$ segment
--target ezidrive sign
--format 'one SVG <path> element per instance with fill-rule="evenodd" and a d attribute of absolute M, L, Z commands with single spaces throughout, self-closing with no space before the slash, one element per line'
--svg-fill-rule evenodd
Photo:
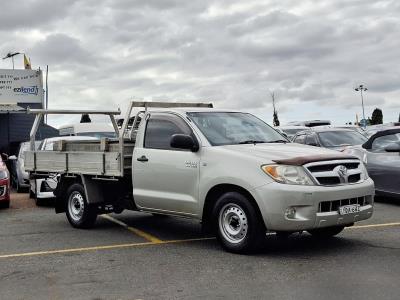
<path fill-rule="evenodd" d="M 0 69 L 0 104 L 32 103 L 43 103 L 43 88 L 42 71 L 38 70 L 20 70 L 4 69 Z"/>

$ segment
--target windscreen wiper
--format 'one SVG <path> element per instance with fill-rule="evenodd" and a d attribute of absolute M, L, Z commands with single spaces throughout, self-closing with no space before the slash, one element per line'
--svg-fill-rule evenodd
<path fill-rule="evenodd" d="M 278 140 L 268 141 L 268 143 L 288 143 L 288 141 L 286 140 L 280 139 Z"/>
<path fill-rule="evenodd" d="M 237 144 L 254 144 L 261 143 L 265 143 L 265 141 L 257 140 L 244 140 L 246 141 L 242 141 Z"/>

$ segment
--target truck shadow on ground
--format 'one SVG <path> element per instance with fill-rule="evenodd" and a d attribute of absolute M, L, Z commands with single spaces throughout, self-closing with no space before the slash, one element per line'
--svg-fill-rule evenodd
<path fill-rule="evenodd" d="M 351 239 L 341 235 L 327 239 L 317 239 L 306 233 L 301 234 L 294 234 L 286 238 L 279 238 L 275 235 L 266 236 L 259 249 L 249 255 L 261 256 L 298 257 L 321 255 L 324 256 L 334 253 L 339 253 L 343 251 L 350 252 L 357 251 L 362 244 L 359 240 Z M 116 218 L 131 226 L 147 232 L 159 238 L 164 241 L 214 237 L 212 235 L 203 233 L 201 226 L 198 222 L 180 218 L 171 217 L 153 216 L 149 214 L 139 214 L 133 217 L 128 215 L 121 215 Z M 185 248 L 188 247 L 210 251 L 223 251 L 216 240 L 217 239 L 185 244 Z"/>
<path fill-rule="evenodd" d="M 400 207 L 400 199 L 398 198 L 393 197 L 389 197 L 375 196 L 375 202 L 381 203 L 390 204 L 394 206 Z"/>

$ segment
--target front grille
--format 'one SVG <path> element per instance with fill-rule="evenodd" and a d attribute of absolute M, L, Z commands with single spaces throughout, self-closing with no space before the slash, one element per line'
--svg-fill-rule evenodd
<path fill-rule="evenodd" d="M 6 186 L 0 186 L 0 196 L 4 196 L 6 193 Z"/>
<path fill-rule="evenodd" d="M 355 162 L 353 163 L 335 163 L 319 165 L 312 166 L 308 167 L 309 171 L 312 172 L 320 172 L 331 171 L 336 167 L 340 165 L 342 165 L 346 167 L 348 169 L 357 169 L 359 166 L 360 162 Z"/>
<path fill-rule="evenodd" d="M 328 186 L 333 186 L 342 184 L 352 184 L 362 182 L 362 169 L 361 162 L 357 159 L 346 159 L 340 160 L 327 161 L 324 161 L 309 163 L 304 166 L 309 173 L 313 178 L 315 182 L 319 185 Z"/>
<path fill-rule="evenodd" d="M 340 206 L 355 204 L 362 206 L 370 205 L 372 201 L 372 197 L 370 196 L 364 196 L 366 197 L 361 197 L 345 199 L 340 200 L 328 201 L 324 201 L 319 203 L 319 207 L 318 212 L 336 212 L 338 211 Z"/>

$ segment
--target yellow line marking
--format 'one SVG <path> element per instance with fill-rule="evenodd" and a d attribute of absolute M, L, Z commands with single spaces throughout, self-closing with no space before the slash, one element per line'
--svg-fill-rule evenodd
<path fill-rule="evenodd" d="M 203 241 L 210 240 L 214 240 L 216 237 L 210 237 L 208 238 L 197 238 L 180 240 L 176 240 L 162 241 L 158 243 L 150 242 L 134 243 L 122 244 L 108 245 L 88 247 L 80 248 L 76 248 L 55 250 L 43 251 L 22 253 L 12 254 L 0 255 L 0 259 L 8 258 L 25 257 L 45 255 L 55 254 L 70 253 L 82 252 L 102 250 L 112 249 L 129 248 L 144 246 L 160 245 L 165 244 L 173 244 L 189 242 Z"/>
<path fill-rule="evenodd" d="M 400 222 L 396 222 L 394 223 L 389 223 L 379 224 L 361 225 L 349 227 L 345 228 L 347 229 L 355 229 L 370 228 L 383 227 L 396 226 L 400 226 Z"/>
<path fill-rule="evenodd" d="M 151 241 L 139 243 L 130 243 L 124 244 L 106 245 L 89 247 L 77 248 L 44 251 L 21 253 L 0 255 L 0 259 L 10 258 L 25 257 L 56 254 L 84 252 L 102 250 L 113 249 L 130 248 L 137 247 L 158 245 L 169 244 L 176 244 L 180 243 L 201 241 L 214 240 L 216 237 L 209 237 L 205 238 L 198 238 L 178 240 L 174 240 L 162 241 L 156 238 L 156 242 L 151 242 Z M 400 226 L 400 222 L 396 222 L 394 223 L 373 224 L 367 225 L 362 225 L 345 228 L 347 229 L 355 229 L 372 228 L 381 227 Z M 125 227 L 129 227 L 124 223 L 107 215 L 103 215 L 101 216 L 107 219 L 111 218 L 116 221 L 115 223 Z"/>
<path fill-rule="evenodd" d="M 100 216 L 123 227 L 139 236 L 143 238 L 149 242 L 154 243 L 162 243 L 163 241 L 154 236 L 139 229 L 132 227 L 129 226 L 123 222 L 106 214 L 104 214 Z"/>

